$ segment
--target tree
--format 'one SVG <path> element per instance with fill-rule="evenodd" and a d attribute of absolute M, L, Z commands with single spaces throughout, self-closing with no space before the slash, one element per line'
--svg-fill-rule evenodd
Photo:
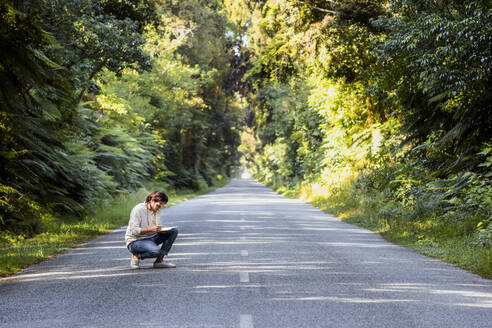
<path fill-rule="evenodd" d="M 379 73 L 379 77 L 374 89 L 381 93 L 395 92 L 398 98 L 399 110 L 404 125 L 403 129 L 416 146 L 415 155 L 426 157 L 433 168 L 446 168 L 437 174 L 449 174 L 477 164 L 473 158 L 492 132 L 490 114 L 491 94 L 490 90 L 492 30 L 490 10 L 485 1 L 474 1 L 469 3 L 450 1 L 436 3 L 416 0 L 403 2 L 399 1 L 394 2 L 389 16 L 378 19 L 375 25 L 387 31 L 388 37 L 377 47 L 383 67 Z"/>
<path fill-rule="evenodd" d="M 86 206 L 104 191 L 114 186 L 108 169 L 101 169 L 96 149 L 92 145 L 91 135 L 86 132 L 91 129 L 90 115 L 79 102 L 93 86 L 92 78 L 104 67 L 117 71 L 136 62 L 143 64 L 147 58 L 138 47 L 141 39 L 138 35 L 139 26 L 127 17 L 118 21 L 116 13 L 106 11 L 115 9 L 111 2 L 71 1 L 62 5 L 46 1 L 39 2 L 11 1 L 2 3 L 0 7 L 1 20 L 0 24 L 2 52 L 0 56 L 0 70 L 2 89 L 0 100 L 2 136 L 1 143 L 1 178 L 2 226 L 28 234 L 39 231 L 40 216 L 44 213 L 68 213 L 79 216 L 86 212 Z M 92 53 L 90 43 L 99 40 L 95 45 Z M 103 39 L 109 34 L 113 35 L 113 40 Z M 122 18 L 123 10 L 117 14 Z"/>

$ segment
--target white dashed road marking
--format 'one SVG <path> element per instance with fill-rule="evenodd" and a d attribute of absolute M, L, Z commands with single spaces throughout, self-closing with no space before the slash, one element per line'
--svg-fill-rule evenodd
<path fill-rule="evenodd" d="M 240 282 L 243 283 L 249 283 L 250 281 L 248 272 L 240 272 Z"/>
<path fill-rule="evenodd" d="M 252 316 L 250 315 L 240 315 L 240 328 L 253 328 L 253 323 Z"/>

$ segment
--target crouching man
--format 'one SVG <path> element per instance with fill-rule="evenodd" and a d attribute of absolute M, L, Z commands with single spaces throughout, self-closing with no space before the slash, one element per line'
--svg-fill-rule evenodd
<path fill-rule="evenodd" d="M 145 203 L 141 203 L 137 205 L 132 209 L 125 237 L 126 246 L 132 254 L 130 264 L 130 269 L 139 269 L 140 260 L 148 258 L 156 258 L 153 268 L 176 268 L 174 264 L 164 261 L 164 257 L 167 256 L 178 234 L 177 228 L 167 229 L 163 229 L 160 225 L 160 209 L 165 206 L 168 201 L 167 195 L 161 191 L 155 191 L 147 196 Z"/>

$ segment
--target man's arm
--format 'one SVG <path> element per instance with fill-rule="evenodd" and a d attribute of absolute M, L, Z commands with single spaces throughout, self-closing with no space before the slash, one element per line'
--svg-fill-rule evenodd
<path fill-rule="evenodd" d="M 142 231 L 147 228 L 142 228 L 142 220 L 138 205 L 132 209 L 132 210 L 130 214 L 130 219 L 128 225 L 129 225 L 129 229 L 132 235 L 134 236 L 138 236 L 146 232 Z"/>
<path fill-rule="evenodd" d="M 155 226 L 143 228 L 141 228 L 140 233 L 141 235 L 151 232 L 156 232 L 160 231 L 161 227 L 160 225 L 157 225 Z"/>

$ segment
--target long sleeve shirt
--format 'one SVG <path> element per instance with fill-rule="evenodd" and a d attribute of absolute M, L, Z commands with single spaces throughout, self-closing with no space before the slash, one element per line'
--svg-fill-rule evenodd
<path fill-rule="evenodd" d="M 125 242 L 127 247 L 132 241 L 153 237 L 156 233 L 154 232 L 149 232 L 141 235 L 142 228 L 153 227 L 151 226 L 160 225 L 160 210 L 155 212 L 148 210 L 145 203 L 140 203 L 133 208 L 130 215 L 130 219 L 128 225 L 125 236 Z"/>

